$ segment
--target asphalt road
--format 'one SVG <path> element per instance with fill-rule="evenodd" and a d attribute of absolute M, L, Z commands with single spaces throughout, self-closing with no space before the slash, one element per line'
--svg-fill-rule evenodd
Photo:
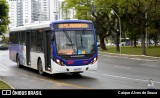
<path fill-rule="evenodd" d="M 148 87 L 149 79 L 152 79 L 154 84 L 153 88 L 158 89 L 160 89 L 160 59 L 155 59 L 147 57 L 138 57 L 140 58 L 135 57 L 121 56 L 106 54 L 99 54 L 98 71 L 88 71 L 83 73 L 82 72 L 80 76 L 73 76 L 69 74 L 59 74 L 40 76 L 37 71 L 34 70 L 29 68 L 24 67 L 22 68 L 18 68 L 15 63 L 10 60 L 9 59 L 8 55 L 8 51 L 0 51 L 0 79 L 4 80 L 5 81 L 9 84 L 15 89 L 147 89 Z"/>

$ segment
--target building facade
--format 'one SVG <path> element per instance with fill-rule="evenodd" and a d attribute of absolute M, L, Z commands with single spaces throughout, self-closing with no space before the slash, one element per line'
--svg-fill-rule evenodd
<path fill-rule="evenodd" d="M 7 1 L 9 5 L 9 15 L 11 23 L 9 26 L 9 27 L 13 27 L 26 25 L 32 23 L 43 21 L 49 21 L 63 19 L 73 19 L 74 14 L 74 10 L 69 10 L 66 14 L 64 10 L 63 12 L 61 8 L 63 0 L 7 0 Z"/>
<path fill-rule="evenodd" d="M 31 0 L 31 23 L 33 23 L 40 20 L 40 15 L 41 11 L 40 2 L 37 0 Z"/>
<path fill-rule="evenodd" d="M 9 5 L 9 19 L 11 23 L 10 22 L 9 27 L 13 27 L 17 26 L 17 0 L 7 0 L 7 2 Z"/>
<path fill-rule="evenodd" d="M 40 4 L 40 10 L 41 8 L 39 16 L 40 17 L 40 21 L 49 21 L 50 19 L 50 14 L 49 16 L 50 12 L 49 14 L 50 10 L 50 3 L 49 5 L 50 0 L 38 0 Z"/>

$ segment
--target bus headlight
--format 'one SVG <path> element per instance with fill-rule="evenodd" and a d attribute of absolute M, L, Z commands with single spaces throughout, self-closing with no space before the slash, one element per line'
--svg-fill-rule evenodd
<path fill-rule="evenodd" d="M 56 59 L 55 62 L 60 65 L 63 66 L 64 66 L 64 63 L 58 59 Z"/>
<path fill-rule="evenodd" d="M 58 59 L 56 59 L 56 63 L 60 63 L 60 60 Z"/>
<path fill-rule="evenodd" d="M 91 60 L 90 64 L 94 64 L 97 60 L 97 56 L 96 58 L 95 56 L 93 60 Z"/>

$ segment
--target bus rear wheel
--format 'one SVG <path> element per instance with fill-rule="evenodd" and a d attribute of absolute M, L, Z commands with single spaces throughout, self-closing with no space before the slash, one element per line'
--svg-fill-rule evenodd
<path fill-rule="evenodd" d="M 38 71 L 40 75 L 44 75 L 42 64 L 42 61 L 40 60 L 38 60 Z"/>
<path fill-rule="evenodd" d="M 20 68 L 21 68 L 20 60 L 18 55 L 17 54 L 16 59 L 17 67 Z"/>

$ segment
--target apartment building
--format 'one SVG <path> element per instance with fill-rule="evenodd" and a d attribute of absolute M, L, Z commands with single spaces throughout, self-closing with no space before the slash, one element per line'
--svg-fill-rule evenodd
<path fill-rule="evenodd" d="M 17 0 L 7 0 L 7 2 L 9 5 L 9 19 L 11 23 L 10 22 L 9 27 L 13 27 L 17 26 Z"/>
<path fill-rule="evenodd" d="M 72 19 L 74 15 L 74 10 L 69 10 L 69 13 L 65 13 L 61 8 L 62 2 L 64 0 L 7 0 L 7 1 L 9 5 L 9 15 L 11 23 L 9 26 L 10 27 L 21 26 L 25 25 L 39 21 L 47 21 L 63 19 Z"/>

